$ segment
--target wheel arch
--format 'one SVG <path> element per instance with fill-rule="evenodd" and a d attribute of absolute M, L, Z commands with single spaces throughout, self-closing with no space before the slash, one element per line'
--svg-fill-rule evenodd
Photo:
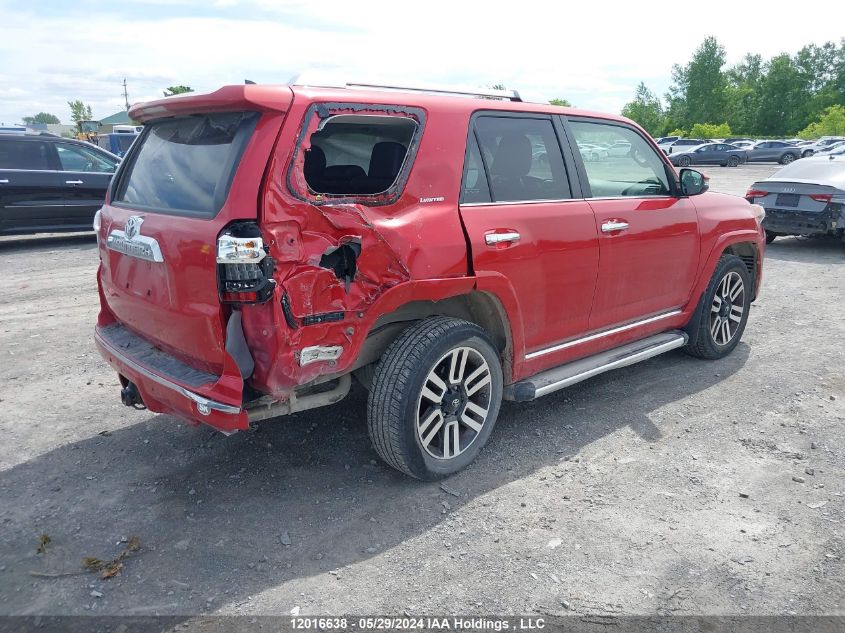
<path fill-rule="evenodd" d="M 473 290 L 464 293 L 436 299 L 417 299 L 407 301 L 380 315 L 369 330 L 351 370 L 361 370 L 373 364 L 379 359 L 390 344 L 409 326 L 425 318 L 436 316 L 444 316 L 462 319 L 478 325 L 487 332 L 500 355 L 503 377 L 506 384 L 510 382 L 513 371 L 513 338 L 510 321 L 504 306 L 497 296 L 485 291 Z M 366 371 L 362 371 L 360 376 L 366 380 Z"/>

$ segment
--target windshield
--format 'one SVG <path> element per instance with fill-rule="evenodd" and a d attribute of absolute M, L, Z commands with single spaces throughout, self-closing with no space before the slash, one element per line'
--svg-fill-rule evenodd
<path fill-rule="evenodd" d="M 223 205 L 235 170 L 258 119 L 258 114 L 245 112 L 194 115 L 150 123 L 138 142 L 140 146 L 126 166 L 120 170 L 113 199 L 117 204 L 174 214 L 213 217 Z"/>

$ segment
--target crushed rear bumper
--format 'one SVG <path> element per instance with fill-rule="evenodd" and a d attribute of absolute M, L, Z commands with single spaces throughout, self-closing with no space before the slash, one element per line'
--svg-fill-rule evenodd
<path fill-rule="evenodd" d="M 787 235 L 834 234 L 845 227 L 845 212 L 831 204 L 828 209 L 818 212 L 811 212 L 794 209 L 786 209 L 766 208 L 766 216 L 763 222 L 763 226 L 766 230 L 776 233 Z"/>
<path fill-rule="evenodd" d="M 227 355 L 223 375 L 218 376 L 198 370 L 163 352 L 119 323 L 106 326 L 97 326 L 95 330 L 95 341 L 102 356 L 121 376 L 121 382 L 131 381 L 138 389 L 146 407 L 153 412 L 171 414 L 194 424 L 204 423 L 226 434 L 248 429 L 248 415 L 241 405 L 243 381 L 234 360 Z"/>

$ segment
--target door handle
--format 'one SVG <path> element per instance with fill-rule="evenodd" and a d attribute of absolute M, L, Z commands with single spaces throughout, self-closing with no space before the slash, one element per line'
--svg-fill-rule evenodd
<path fill-rule="evenodd" d="M 505 232 L 503 233 L 487 233 L 485 236 L 485 242 L 487 245 L 494 246 L 501 244 L 510 243 L 518 241 L 521 237 L 518 232 Z"/>
<path fill-rule="evenodd" d="M 67 179 L 66 184 L 74 184 L 72 185 L 84 184 L 82 180 L 68 180 Z"/>
<path fill-rule="evenodd" d="M 607 233 L 619 231 L 627 229 L 630 226 L 627 222 L 615 220 L 610 220 L 603 223 L 601 227 L 602 232 Z"/>

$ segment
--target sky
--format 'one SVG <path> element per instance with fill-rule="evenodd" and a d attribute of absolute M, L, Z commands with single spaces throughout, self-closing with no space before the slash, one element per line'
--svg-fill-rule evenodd
<path fill-rule="evenodd" d="M 478 87 L 503 84 L 535 102 L 561 97 L 581 108 L 618 113 L 642 80 L 661 97 L 667 90 L 673 63 L 686 63 L 703 38 L 714 34 L 727 51 L 729 65 L 750 52 L 769 57 L 782 52 L 794 53 L 805 44 L 839 40 L 844 35 L 845 7 L 840 1 L 805 0 L 786 20 L 771 1 L 709 0 L 705 3 L 652 0 L 645 2 L 578 2 L 425 0 L 420 2 L 325 0 L 41 0 L 18 1 L 0 0 L 0 124 L 20 123 L 22 117 L 46 111 L 70 123 L 69 100 L 80 99 L 91 105 L 97 120 L 123 109 L 122 81 L 126 77 L 130 103 L 160 98 L 165 87 L 182 83 L 202 92 L 248 79 L 260 83 L 283 83 L 307 69 L 354 81 L 371 80 Z"/>

